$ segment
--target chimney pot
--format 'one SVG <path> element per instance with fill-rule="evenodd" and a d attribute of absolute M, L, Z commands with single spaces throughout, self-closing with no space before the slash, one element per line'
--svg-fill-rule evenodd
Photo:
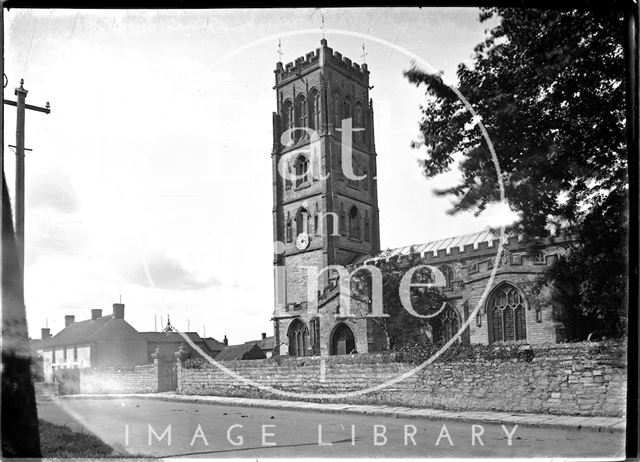
<path fill-rule="evenodd" d="M 100 309 L 92 309 L 91 312 L 91 319 L 94 320 L 99 318 L 102 317 L 102 310 Z"/>
<path fill-rule="evenodd" d="M 265 340 L 266 338 L 266 333 L 262 333 L 261 336 L 262 334 L 262 340 Z"/>
<path fill-rule="evenodd" d="M 41 339 L 44 340 L 45 340 L 51 337 L 50 330 L 50 328 L 41 328 Z"/>
<path fill-rule="evenodd" d="M 75 316 L 73 315 L 65 315 L 65 327 L 67 327 L 75 322 Z"/>
<path fill-rule="evenodd" d="M 113 306 L 113 314 L 116 319 L 124 319 L 124 311 L 125 305 L 121 303 L 114 303 Z"/>
<path fill-rule="evenodd" d="M 228 346 L 228 340 L 226 335 L 225 334 L 223 341 L 224 345 Z"/>

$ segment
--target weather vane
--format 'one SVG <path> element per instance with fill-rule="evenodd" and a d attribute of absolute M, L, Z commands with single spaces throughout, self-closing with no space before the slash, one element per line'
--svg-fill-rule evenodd
<path fill-rule="evenodd" d="M 321 25 L 322 35 L 323 39 L 325 39 L 325 30 L 326 32 L 325 26 L 325 22 L 323 13 L 321 13 L 321 19 L 322 27 Z"/>
<path fill-rule="evenodd" d="M 282 56 L 283 54 L 281 50 L 281 39 L 279 39 L 278 42 L 278 49 L 277 53 L 279 56 L 279 62 L 283 61 L 282 60 Z"/>
<path fill-rule="evenodd" d="M 365 45 L 363 41 L 362 46 L 362 55 L 361 55 L 363 62 L 363 64 L 366 63 L 366 57 L 368 53 L 365 50 Z"/>

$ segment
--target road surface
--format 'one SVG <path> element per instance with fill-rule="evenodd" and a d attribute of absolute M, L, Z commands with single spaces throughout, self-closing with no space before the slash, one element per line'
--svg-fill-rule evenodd
<path fill-rule="evenodd" d="M 53 423 L 66 425 L 77 431 L 91 431 L 121 454 L 158 457 L 258 458 L 271 457 L 443 457 L 449 458 L 472 457 L 533 457 L 622 458 L 624 449 L 624 432 L 602 433 L 586 430 L 566 430 L 495 424 L 475 424 L 459 422 L 326 413 L 190 403 L 182 403 L 145 399 L 74 399 L 70 400 L 40 400 L 38 404 L 39 417 Z"/>

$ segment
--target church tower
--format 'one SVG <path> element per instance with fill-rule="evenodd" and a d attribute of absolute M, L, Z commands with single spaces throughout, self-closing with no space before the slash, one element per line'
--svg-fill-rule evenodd
<path fill-rule="evenodd" d="M 276 270 L 276 306 L 274 317 L 276 341 L 281 345 L 280 353 L 301 356 L 316 354 L 337 354 L 353 345 L 358 352 L 367 351 L 366 326 L 350 326 L 354 339 L 331 339 L 333 330 L 340 321 L 338 302 L 328 304 L 327 295 L 334 283 L 332 273 L 321 270 L 331 265 L 348 265 L 380 251 L 376 169 L 372 102 L 369 97 L 369 72 L 366 64 L 358 65 L 327 46 L 327 41 L 322 39 L 320 48 L 284 66 L 279 61 L 274 72 L 277 110 L 273 115 L 273 141 L 272 158 L 273 180 L 273 218 L 275 247 L 274 262 Z M 311 308 L 308 298 L 307 269 L 313 265 L 320 274 L 318 285 L 320 296 L 317 310 Z M 345 165 L 343 159 L 351 149 L 351 165 Z M 350 123 L 353 129 L 351 139 L 344 133 Z M 357 330 L 362 334 L 359 340 Z"/>

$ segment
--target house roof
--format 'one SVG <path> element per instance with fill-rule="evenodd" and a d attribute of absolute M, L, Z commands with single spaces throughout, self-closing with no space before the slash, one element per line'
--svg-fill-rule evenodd
<path fill-rule="evenodd" d="M 123 319 L 117 318 L 112 314 L 98 318 L 83 321 L 75 322 L 66 327 L 51 338 L 42 341 L 37 348 L 44 348 L 56 346 L 74 345 L 81 343 L 88 343 L 106 339 L 128 339 L 137 337 L 139 332 Z"/>
<path fill-rule="evenodd" d="M 227 347 L 224 343 L 217 340 L 211 337 L 206 337 L 208 338 L 203 338 L 203 340 L 207 345 L 211 351 L 221 351 Z"/>
<path fill-rule="evenodd" d="M 241 360 L 250 355 L 254 357 L 248 359 L 258 359 L 266 357 L 256 343 L 246 343 L 244 344 L 228 346 L 218 354 L 215 358 L 216 361 L 225 360 Z"/>
<path fill-rule="evenodd" d="M 269 337 L 264 338 L 266 339 L 254 340 L 245 342 L 245 344 L 254 344 L 258 345 L 259 348 L 264 351 L 268 350 L 272 350 L 275 346 L 275 339 L 274 335 Z"/>
<path fill-rule="evenodd" d="M 152 331 L 148 332 L 140 332 L 137 334 L 148 341 L 161 342 L 180 342 L 184 341 L 183 336 L 178 332 L 157 332 Z M 202 343 L 203 339 L 195 332 L 185 332 L 188 338 L 195 343 Z"/>

